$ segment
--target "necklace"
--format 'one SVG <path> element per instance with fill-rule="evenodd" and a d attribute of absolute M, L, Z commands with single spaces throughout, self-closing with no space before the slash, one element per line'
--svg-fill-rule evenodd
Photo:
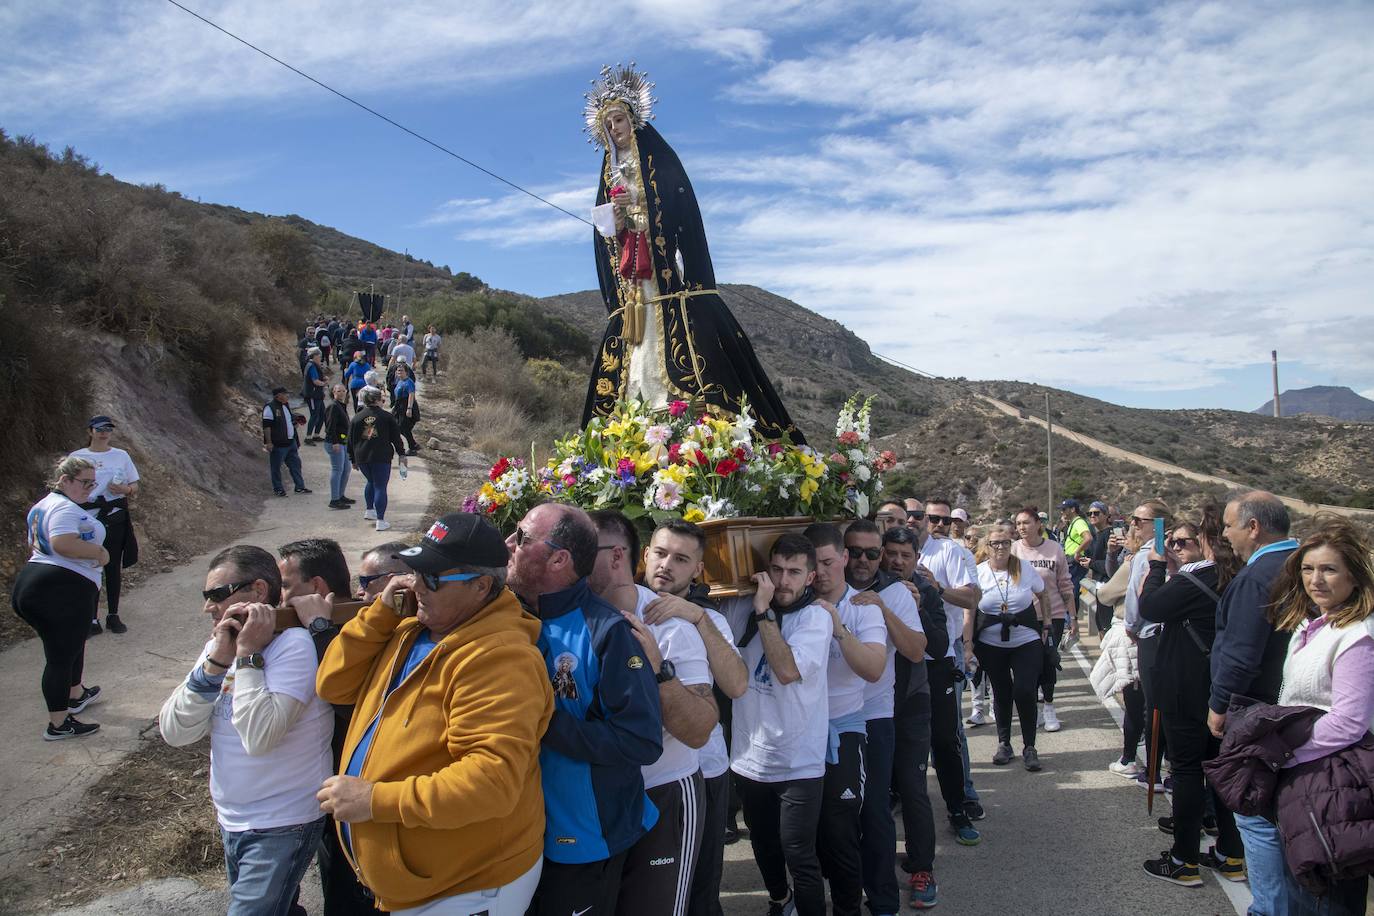
<path fill-rule="evenodd" d="M 993 574 L 994 582 L 1002 599 L 1000 606 L 1001 613 L 1007 613 L 1009 602 L 1009 574 L 1007 570 L 1000 571 L 1001 577 L 999 579 L 999 571 L 989 565 L 989 569 Z"/>

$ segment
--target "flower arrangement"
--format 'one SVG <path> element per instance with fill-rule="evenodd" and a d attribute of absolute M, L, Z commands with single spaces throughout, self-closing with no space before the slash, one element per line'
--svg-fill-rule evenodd
<path fill-rule="evenodd" d="M 825 518 L 843 514 L 864 516 L 882 488 L 882 474 L 897 463 L 893 451 L 875 451 L 870 442 L 871 397 L 861 402 L 856 395 L 840 409 L 833 451 L 762 439 L 746 409 L 732 419 L 694 412 L 686 402 L 674 401 L 661 411 L 650 411 L 641 401 L 619 402 L 610 417 L 594 417 L 586 428 L 555 443 L 551 459 L 538 469 L 520 458 L 502 457 L 490 468 L 489 481 L 465 501 L 463 510 L 485 514 L 502 530 L 509 530 L 533 504 L 549 498 L 590 509 L 615 508 L 631 518 L 649 517 L 656 523 L 677 516 L 693 522 L 748 516 L 779 517 L 806 515 Z"/>

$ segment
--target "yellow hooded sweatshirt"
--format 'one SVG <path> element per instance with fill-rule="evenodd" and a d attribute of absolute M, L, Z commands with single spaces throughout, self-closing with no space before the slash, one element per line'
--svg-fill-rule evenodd
<path fill-rule="evenodd" d="M 350 825 L 353 867 L 385 911 L 413 908 L 443 897 L 502 886 L 526 873 L 542 857 L 545 817 L 538 758 L 540 741 L 553 711 L 552 689 L 537 642 L 541 623 L 523 610 L 511 591 L 503 589 L 494 601 L 445 636 L 389 697 L 385 692 L 423 626 L 415 617 L 399 618 L 380 598 L 343 626 L 318 666 L 317 693 L 329 703 L 356 705 L 341 757 L 345 765 L 380 709 L 381 718 L 363 763 L 361 777 L 374 783 L 370 821 Z"/>

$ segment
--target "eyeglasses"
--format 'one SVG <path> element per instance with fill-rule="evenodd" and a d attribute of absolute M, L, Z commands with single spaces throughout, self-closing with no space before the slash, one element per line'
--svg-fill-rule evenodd
<path fill-rule="evenodd" d="M 397 574 L 393 572 L 384 572 L 384 573 L 373 575 L 365 575 L 359 574 L 359 583 L 361 588 L 367 589 L 372 582 L 382 579 L 388 579 Z"/>
<path fill-rule="evenodd" d="M 871 561 L 878 560 L 881 556 L 882 551 L 880 547 L 865 548 L 855 547 L 847 547 L 846 551 L 849 557 L 856 560 L 863 557 Z"/>
<path fill-rule="evenodd" d="M 928 514 L 926 517 L 929 523 L 933 525 L 941 526 L 949 524 L 953 519 L 949 516 L 938 515 L 932 514 Z"/>
<path fill-rule="evenodd" d="M 523 528 L 517 527 L 514 534 L 514 544 L 518 548 L 533 540 L 533 536 L 527 533 Z M 568 549 L 549 539 L 545 539 L 541 541 L 555 550 L 561 550 Z"/>
<path fill-rule="evenodd" d="M 922 510 L 907 510 L 906 514 L 908 519 L 914 521 L 920 521 L 925 518 L 925 512 Z"/>
<path fill-rule="evenodd" d="M 991 549 L 1008 549 L 1012 546 L 1012 542 L 1009 540 L 999 540 L 995 541 L 988 541 L 988 547 Z"/>
<path fill-rule="evenodd" d="M 453 574 L 442 576 L 426 573 L 416 573 L 429 591 L 434 592 L 439 590 L 442 583 L 467 581 L 478 578 L 480 574 L 471 573 Z"/>
<path fill-rule="evenodd" d="M 250 581 L 219 586 L 211 589 L 205 590 L 202 593 L 204 599 L 215 603 L 221 603 L 237 592 L 252 585 L 255 580 Z"/>
<path fill-rule="evenodd" d="M 1142 518 L 1134 516 L 1131 516 L 1129 520 L 1131 524 L 1138 525 L 1149 525 L 1153 523 L 1153 518 Z"/>
<path fill-rule="evenodd" d="M 72 478 L 74 482 L 79 484 L 86 489 L 92 489 L 96 486 L 97 480 L 93 477 L 89 478 L 75 477 L 77 478 Z"/>
<path fill-rule="evenodd" d="M 1170 549 L 1179 550 L 1185 547 L 1190 543 L 1197 543 L 1199 539 L 1195 538 L 1181 537 L 1183 538 L 1175 538 L 1167 541 L 1166 546 Z"/>

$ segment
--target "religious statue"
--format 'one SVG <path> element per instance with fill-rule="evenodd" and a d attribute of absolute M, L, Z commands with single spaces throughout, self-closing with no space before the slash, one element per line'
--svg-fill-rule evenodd
<path fill-rule="evenodd" d="M 586 98 L 585 117 L 590 140 L 605 150 L 593 216 L 595 256 L 600 287 L 610 318 L 594 363 L 582 423 L 609 414 L 618 400 L 638 398 L 658 410 L 677 400 L 723 416 L 734 417 L 748 410 L 760 432 L 772 439 L 788 434 L 795 443 L 803 441 L 759 362 L 747 336 L 718 294 L 700 211 L 690 181 L 675 152 L 648 121 L 653 117 L 652 83 L 631 64 L 627 67 L 605 67 Z"/>

